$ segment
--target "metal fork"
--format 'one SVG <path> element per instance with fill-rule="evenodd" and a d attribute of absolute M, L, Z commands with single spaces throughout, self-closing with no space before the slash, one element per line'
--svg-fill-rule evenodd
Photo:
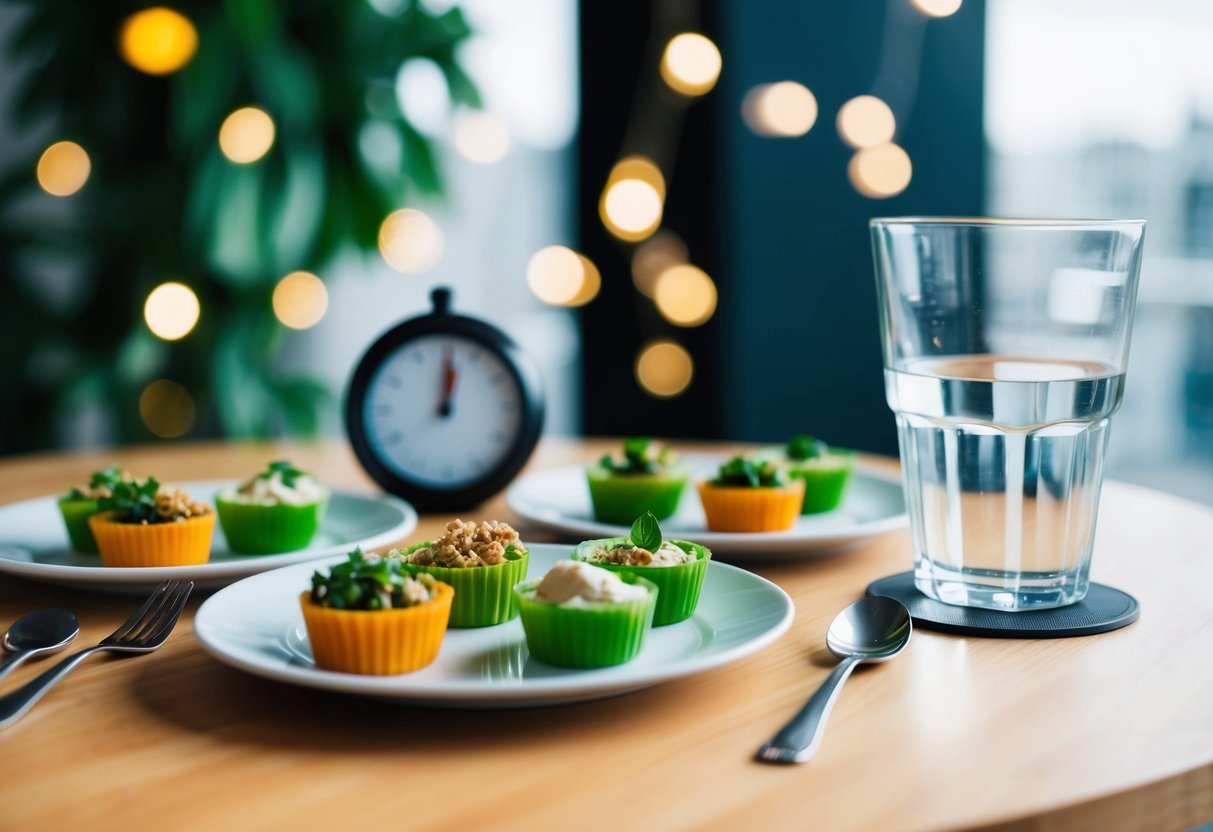
<path fill-rule="evenodd" d="M 164 643 L 175 626 L 194 586 L 193 581 L 183 584 L 177 580 L 166 580 L 156 588 L 140 610 L 133 615 L 120 627 L 96 645 L 71 655 L 20 688 L 0 698 L 0 729 L 13 724 L 26 712 L 60 679 L 89 656 L 100 651 L 113 651 L 129 653 L 144 653 L 153 651 Z"/>

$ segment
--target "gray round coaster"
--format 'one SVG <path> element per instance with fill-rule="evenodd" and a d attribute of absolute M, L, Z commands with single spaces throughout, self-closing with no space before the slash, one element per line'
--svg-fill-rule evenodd
<path fill-rule="evenodd" d="M 1137 620 L 1140 606 L 1132 595 L 1105 585 L 1092 583 L 1083 601 L 1063 607 L 1021 612 L 1009 612 L 951 605 L 931 599 L 914 587 L 913 572 L 904 572 L 880 579 L 869 585 L 864 593 L 868 596 L 888 596 L 900 601 L 908 608 L 915 626 L 952 633 L 999 638 L 1059 638 L 1097 634 L 1121 628 Z"/>

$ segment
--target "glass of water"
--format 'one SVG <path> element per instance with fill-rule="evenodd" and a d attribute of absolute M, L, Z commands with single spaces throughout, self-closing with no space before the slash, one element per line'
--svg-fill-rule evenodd
<path fill-rule="evenodd" d="M 887 402 L 896 415 L 911 530 L 916 588 L 945 603 L 1012 611 L 1057 607 L 1079 601 L 1086 595 L 1110 419 L 1121 403 L 1146 222 L 1137 220 L 1050 220 L 890 218 L 870 221 L 881 316 Z"/>

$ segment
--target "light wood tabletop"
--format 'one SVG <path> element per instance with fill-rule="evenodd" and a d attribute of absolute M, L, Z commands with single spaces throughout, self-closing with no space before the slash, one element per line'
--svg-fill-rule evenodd
<path fill-rule="evenodd" d="M 200 593 L 165 646 L 147 657 L 90 659 L 67 677 L 19 722 L 0 733 L 0 829 L 142 829 L 567 828 L 907 830 L 994 827 L 1013 829 L 1188 829 L 1213 818 L 1213 511 L 1176 497 L 1113 482 L 1105 485 L 1092 577 L 1132 593 L 1141 601 L 1141 620 L 1116 632 L 1068 640 L 994 640 L 916 630 L 904 656 L 856 673 L 839 698 L 817 757 L 803 765 L 774 766 L 754 761 L 754 750 L 798 709 L 833 666 L 823 643 L 828 622 L 875 578 L 910 568 L 908 533 L 896 531 L 834 556 L 744 564 L 785 589 L 797 605 L 793 627 L 773 645 L 733 664 L 626 695 L 578 704 L 509 710 L 446 710 L 363 699 L 270 681 L 229 667 L 206 653 L 192 632 L 192 613 L 206 596 Z M 0 460 L 0 503 L 61 492 L 111 462 L 173 481 L 244 477 L 273 458 L 288 458 L 339 488 L 375 491 L 343 442 L 314 445 L 199 443 Z M 78 646 L 94 644 L 132 612 L 134 600 L 0 576 L 0 628 L 27 612 L 50 605 L 74 610 L 83 625 Z M 544 439 L 530 469 L 592 460 L 607 446 L 599 441 Z M 500 495 L 465 517 L 515 521 Z M 4 684 L 9 691 L 50 666 L 43 660 L 24 664 Z M 430 538 L 450 517 L 425 515 L 410 540 Z M 523 528 L 526 541 L 551 540 Z"/>

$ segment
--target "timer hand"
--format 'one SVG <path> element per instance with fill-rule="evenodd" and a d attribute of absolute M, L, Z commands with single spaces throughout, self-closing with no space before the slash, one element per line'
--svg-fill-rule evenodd
<path fill-rule="evenodd" d="M 443 418 L 449 418 L 453 412 L 453 396 L 458 377 L 457 373 L 453 365 L 452 350 L 446 349 L 443 356 L 442 393 L 438 409 L 438 415 Z"/>

